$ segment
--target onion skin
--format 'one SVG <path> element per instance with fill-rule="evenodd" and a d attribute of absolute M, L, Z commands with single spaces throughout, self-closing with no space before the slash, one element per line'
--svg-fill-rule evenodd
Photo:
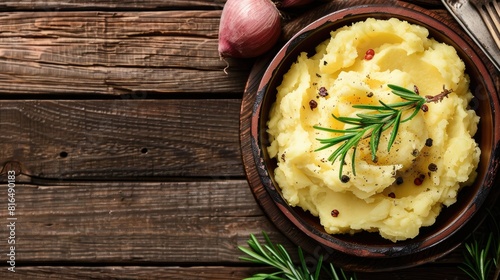
<path fill-rule="evenodd" d="M 281 3 L 281 7 L 284 8 L 296 7 L 306 5 L 311 3 L 315 0 L 283 0 Z"/>
<path fill-rule="evenodd" d="M 250 58 L 259 56 L 270 50 L 277 42 L 281 33 L 281 16 L 279 11 L 271 0 L 228 0 L 223 9 L 221 16 L 219 30 L 219 42 L 218 49 L 220 57 L 246 58 Z"/>

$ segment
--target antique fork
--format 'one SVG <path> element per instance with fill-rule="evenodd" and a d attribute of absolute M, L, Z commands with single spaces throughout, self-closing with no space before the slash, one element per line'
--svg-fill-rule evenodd
<path fill-rule="evenodd" d="M 498 49 L 500 50 L 500 5 L 499 0 L 470 0 L 471 3 L 476 7 L 492 37 L 496 44 Z"/>

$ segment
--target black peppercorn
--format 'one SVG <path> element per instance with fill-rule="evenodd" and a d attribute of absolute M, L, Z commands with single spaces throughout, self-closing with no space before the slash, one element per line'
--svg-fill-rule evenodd
<path fill-rule="evenodd" d="M 350 177 L 346 175 L 342 175 L 341 180 L 344 184 L 345 183 L 349 182 L 350 178 Z"/>
<path fill-rule="evenodd" d="M 432 163 L 431 162 L 428 166 L 429 171 L 433 171 L 431 172 L 437 171 L 437 169 L 438 169 L 436 164 Z"/>
<path fill-rule="evenodd" d="M 310 108 L 311 110 L 315 109 L 318 105 L 316 101 L 315 100 L 311 100 L 309 103 Z"/>
<path fill-rule="evenodd" d="M 402 177 L 401 176 L 396 178 L 396 183 L 397 185 L 401 185 L 403 182 L 404 181 Z"/>
<path fill-rule="evenodd" d="M 433 144 L 433 139 L 431 138 L 427 138 L 429 139 L 426 139 L 425 145 L 429 147 L 431 147 Z"/>

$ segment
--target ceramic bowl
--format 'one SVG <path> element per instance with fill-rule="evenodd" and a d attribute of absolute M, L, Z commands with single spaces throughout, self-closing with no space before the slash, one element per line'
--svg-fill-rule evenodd
<path fill-rule="evenodd" d="M 464 226 L 474 221 L 474 228 L 480 218 L 478 213 L 487 199 L 492 197 L 496 192 L 493 188 L 499 160 L 500 120 L 499 99 L 488 69 L 473 48 L 458 34 L 440 21 L 429 15 L 409 8 L 394 6 L 370 5 L 356 7 L 338 11 L 318 19 L 300 31 L 288 41 L 272 60 L 264 74 L 259 86 L 251 120 L 253 147 L 253 155 L 262 185 L 285 217 L 300 231 L 323 247 L 334 252 L 339 252 L 345 256 L 370 260 L 384 259 L 389 263 L 393 260 L 407 258 L 407 262 L 401 262 L 399 266 L 407 266 L 420 263 L 411 259 L 430 261 L 440 256 L 446 252 L 425 253 L 429 250 L 439 248 L 439 244 L 450 243 L 439 250 L 449 251 L 457 246 L 464 238 L 471 229 Z M 330 32 L 351 23 L 365 20 L 369 17 L 380 19 L 396 18 L 426 27 L 430 33 L 430 37 L 454 47 L 466 65 L 466 70 L 471 79 L 470 88 L 475 97 L 470 105 L 481 118 L 476 138 L 482 152 L 478 169 L 478 175 L 474 185 L 460 190 L 457 202 L 450 207 L 443 209 L 434 225 L 421 228 L 419 235 L 415 238 L 395 243 L 382 238 L 376 233 L 367 233 L 330 235 L 325 232 L 318 219 L 296 207 L 290 207 L 282 197 L 279 187 L 274 180 L 272 173 L 277 163 L 267 155 L 268 137 L 266 130 L 270 107 L 275 102 L 276 88 L 281 82 L 282 78 L 301 51 L 314 52 L 314 47 L 329 37 Z M 419 253 L 420 257 L 412 257 Z M 394 267 L 398 266 L 396 260 Z"/>

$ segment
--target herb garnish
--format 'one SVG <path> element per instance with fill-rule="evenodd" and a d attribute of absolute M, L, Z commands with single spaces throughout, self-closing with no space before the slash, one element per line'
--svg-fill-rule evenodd
<path fill-rule="evenodd" d="M 500 226 L 497 221 L 500 217 L 500 206 L 498 201 L 489 212 L 483 227 L 477 231 L 476 231 L 469 237 L 469 241 L 465 243 L 465 249 L 463 253 L 464 258 L 464 262 L 459 268 L 465 272 L 471 279 L 476 280 L 499 279 L 500 275 Z M 482 229 L 486 232 L 481 232 Z"/>
<path fill-rule="evenodd" d="M 240 259 L 255 263 L 267 265 L 275 268 L 279 271 L 271 273 L 258 273 L 244 280 L 262 280 L 266 279 L 277 280 L 285 279 L 302 280 L 319 280 L 322 274 L 328 274 L 328 278 L 335 280 L 356 280 L 356 275 L 348 276 L 342 269 L 338 268 L 339 274 L 332 264 L 329 264 L 329 270 L 322 267 L 324 257 L 320 256 L 313 271 L 309 270 L 306 263 L 306 259 L 300 246 L 298 248 L 298 253 L 300 264 L 296 265 L 284 247 L 280 244 L 274 245 L 266 233 L 262 232 L 266 243 L 262 245 L 252 233 L 248 242 L 249 248 L 238 246 L 240 250 L 250 257 L 241 257 Z"/>
<path fill-rule="evenodd" d="M 315 129 L 335 133 L 342 133 L 343 135 L 330 138 L 318 138 L 317 140 L 323 145 L 314 151 L 323 150 L 342 143 L 327 159 L 333 163 L 340 158 L 339 180 L 343 174 L 343 166 L 346 164 L 345 159 L 348 152 L 352 149 L 352 163 L 351 161 L 353 175 L 356 175 L 355 166 L 355 157 L 358 144 L 360 140 L 370 137 L 369 143 L 372 161 L 376 161 L 376 156 L 382 132 L 392 127 L 387 149 L 389 151 L 395 140 L 401 123 L 407 122 L 417 115 L 420 110 L 427 111 L 427 105 L 424 103 L 435 102 L 439 102 L 453 91 L 445 89 L 443 85 L 443 90 L 440 94 L 433 96 L 428 95 L 424 97 L 419 95 L 418 87 L 414 86 L 414 91 L 392 84 L 387 84 L 393 93 L 406 101 L 387 104 L 379 100 L 380 105 L 375 105 L 357 104 L 352 106 L 353 108 L 370 110 L 374 112 L 360 113 L 356 114 L 357 117 L 345 117 L 332 115 L 332 117 L 341 122 L 352 126 L 346 129 L 335 129 L 318 126 L 314 126 Z M 403 112 L 414 110 L 409 116 L 403 117 Z"/>
<path fill-rule="evenodd" d="M 355 280 L 358 278 L 354 272 L 351 276 L 348 273 L 340 268 L 336 268 L 330 263 L 326 269 L 323 265 L 323 257 L 321 256 L 317 259 L 312 256 L 307 257 L 309 264 L 312 260 L 317 261 L 314 269 L 308 269 L 306 263 L 306 258 L 300 246 L 297 246 L 298 252 L 299 263 L 295 264 L 292 260 L 291 256 L 281 244 L 274 245 L 266 233 L 262 231 L 266 244 L 260 244 L 256 237 L 251 233 L 248 242 L 249 248 L 241 246 L 237 247 L 249 257 L 240 257 L 240 259 L 259 264 L 268 265 L 278 270 L 272 273 L 258 273 L 244 280 L 260 280 L 269 279 L 278 280 L 295 279 L 300 280 L 304 279 L 311 280 L 327 279 L 340 280 Z M 497 280 L 500 275 L 500 224 L 496 221 L 500 220 L 500 201 L 497 201 L 493 207 L 488 212 L 489 214 L 481 227 L 473 232 L 465 244 L 463 254 L 464 258 L 463 262 L 458 268 L 465 272 L 471 280 Z"/>

